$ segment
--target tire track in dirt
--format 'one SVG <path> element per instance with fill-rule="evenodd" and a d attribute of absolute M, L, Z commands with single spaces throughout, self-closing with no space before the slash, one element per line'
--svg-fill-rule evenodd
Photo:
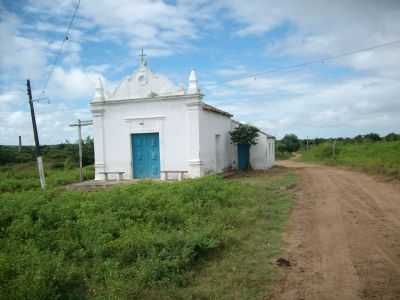
<path fill-rule="evenodd" d="M 287 256 L 292 263 L 291 267 L 277 289 L 273 299 L 316 299 L 400 299 L 400 185 L 380 182 L 364 174 L 330 167 L 311 165 L 286 161 L 279 164 L 283 166 L 296 169 L 299 176 L 299 188 L 296 207 L 293 211 L 285 236 Z"/>
<path fill-rule="evenodd" d="M 349 213 L 345 214 L 345 220 L 349 232 L 353 237 L 350 245 L 354 264 L 360 278 L 362 278 L 364 283 L 362 291 L 363 298 L 370 299 L 400 299 L 400 234 L 399 219 L 396 219 L 393 213 L 398 211 L 400 207 L 400 202 L 398 207 L 394 205 L 396 197 L 399 199 L 400 192 L 395 190 L 391 193 L 387 193 L 388 190 L 392 190 L 391 186 L 381 183 L 374 182 L 371 178 L 363 174 L 358 174 L 359 176 L 355 178 L 344 173 L 334 175 L 339 185 L 340 192 L 344 195 L 341 199 L 342 206 L 349 210 Z M 366 204 L 367 211 L 363 213 L 362 204 Z M 400 218 L 400 211 L 396 216 Z"/>

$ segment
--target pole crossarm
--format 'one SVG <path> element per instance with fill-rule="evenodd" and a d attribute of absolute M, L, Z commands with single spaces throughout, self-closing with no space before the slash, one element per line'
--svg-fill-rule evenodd
<path fill-rule="evenodd" d="M 79 126 L 86 126 L 93 125 L 93 121 L 91 120 L 81 120 L 80 122 L 76 123 L 72 123 L 69 125 L 70 127 Z"/>

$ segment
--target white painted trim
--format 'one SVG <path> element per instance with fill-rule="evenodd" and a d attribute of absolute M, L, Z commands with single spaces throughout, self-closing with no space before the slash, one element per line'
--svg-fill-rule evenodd
<path fill-rule="evenodd" d="M 103 102 L 94 102 L 90 103 L 93 107 L 102 105 L 115 104 L 122 104 L 136 102 L 146 102 L 177 101 L 195 99 L 202 99 L 204 95 L 202 94 L 192 94 L 188 95 L 180 95 L 162 96 L 143 98 L 120 99 L 107 99 Z"/>
<path fill-rule="evenodd" d="M 189 164 L 192 165 L 203 165 L 203 162 L 201 160 L 195 159 L 191 159 L 193 160 L 188 160 Z"/>
<path fill-rule="evenodd" d="M 164 119 L 167 117 L 165 116 L 143 116 L 139 117 L 127 117 L 123 119 L 126 121 L 126 122 L 138 120 L 155 119 Z"/>

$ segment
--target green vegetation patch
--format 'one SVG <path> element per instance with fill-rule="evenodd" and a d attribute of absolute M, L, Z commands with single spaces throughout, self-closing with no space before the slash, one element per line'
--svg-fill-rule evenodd
<path fill-rule="evenodd" d="M 326 143 L 315 146 L 312 147 L 309 151 L 303 152 L 301 159 L 308 162 L 321 162 L 334 165 L 341 165 L 354 167 L 361 170 L 377 174 L 381 174 L 391 176 L 400 180 L 400 141 L 382 141 L 380 142 L 373 142 L 351 143 L 353 144 L 338 142 L 335 147 L 335 156 L 333 153 L 332 143 Z"/>
<path fill-rule="evenodd" d="M 19 152 L 18 146 L 6 146 L 0 145 L 0 192 L 17 192 L 40 189 L 40 186 L 35 155 L 35 148 L 32 146 L 22 146 Z M 68 142 L 62 144 L 41 146 L 41 151 L 43 155 L 45 175 L 46 177 L 46 186 L 49 188 L 60 186 L 79 181 L 79 167 L 78 145 L 72 144 Z M 83 152 L 84 180 L 93 179 L 94 175 L 94 169 L 93 165 L 94 161 L 93 140 L 88 137 L 83 142 Z"/>
<path fill-rule="evenodd" d="M 235 182 L 240 184 L 244 199 L 234 217 L 233 226 L 225 230 L 225 242 L 220 249 L 202 258 L 202 263 L 195 266 L 187 275 L 190 279 L 189 284 L 179 287 L 168 287 L 147 293 L 147 299 L 263 299 L 269 299 L 274 284 L 282 274 L 279 268 L 275 266 L 274 261 L 281 254 L 282 244 L 282 233 L 293 205 L 293 189 L 296 184 L 296 178 L 294 174 L 281 169 L 276 168 L 271 171 L 265 172 L 255 172 L 245 173 L 234 179 Z"/>
<path fill-rule="evenodd" d="M 40 189 L 40 185 L 36 163 L 24 163 L 20 164 L 0 166 L 0 192 L 17 192 Z M 46 186 L 49 188 L 60 186 L 79 181 L 79 168 L 70 168 L 60 169 L 52 167 L 50 164 L 45 163 Z M 84 179 L 87 180 L 94 178 L 94 166 L 86 166 L 84 169 Z"/>
<path fill-rule="evenodd" d="M 250 260 L 247 267 L 244 291 L 252 288 L 252 278 L 258 278 L 258 263 L 265 266 L 264 272 L 270 277 L 271 267 L 267 261 L 256 262 L 254 257 L 266 249 L 268 257 L 277 253 L 279 236 L 291 201 L 271 183 L 264 186 L 260 189 L 259 185 L 239 180 L 224 180 L 218 177 L 208 177 L 177 183 L 164 183 L 144 182 L 128 186 L 117 186 L 111 189 L 88 193 L 56 190 L 51 189 L 43 193 L 39 191 L 29 191 L 14 193 L 1 193 L 0 201 L 0 299 L 83 299 L 106 298 L 120 299 L 147 298 L 162 292 L 161 298 L 169 297 L 176 290 L 176 296 L 183 295 L 194 279 L 191 274 L 212 256 L 219 253 L 234 257 L 232 264 L 227 260 L 227 268 L 234 265 L 240 269 L 240 261 Z M 223 288 L 235 285 L 242 276 L 238 274 L 237 278 L 230 278 Z M 254 266 L 256 273 L 251 277 L 249 265 Z M 244 241 L 250 248 L 240 246 Z M 216 281 L 219 273 L 215 272 L 213 277 Z M 232 270 L 226 269 L 222 274 L 227 274 Z"/>

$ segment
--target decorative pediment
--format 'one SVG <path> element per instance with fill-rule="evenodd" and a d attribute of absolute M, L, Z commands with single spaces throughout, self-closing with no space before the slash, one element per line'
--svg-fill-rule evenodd
<path fill-rule="evenodd" d="M 184 90 L 174 85 L 167 77 L 158 74 L 154 74 L 146 64 L 141 64 L 139 68 L 135 73 L 130 76 L 125 78 L 121 83 L 115 90 L 108 98 L 107 100 L 119 100 L 130 99 L 149 98 L 160 96 L 184 95 Z"/>
<path fill-rule="evenodd" d="M 184 86 L 177 87 L 173 82 L 163 75 L 153 73 L 148 66 L 147 62 L 144 58 L 143 50 L 140 56 L 140 61 L 138 69 L 131 75 L 124 78 L 114 91 L 110 93 L 106 91 L 100 78 L 98 80 L 94 97 L 91 102 L 92 104 L 97 105 L 103 103 L 113 103 L 130 100 L 147 100 L 163 98 L 164 97 L 175 98 L 174 96 L 185 96 L 193 95 L 202 96 L 198 85 L 196 73 L 192 70 L 189 77 L 188 87 L 186 92 Z"/>

